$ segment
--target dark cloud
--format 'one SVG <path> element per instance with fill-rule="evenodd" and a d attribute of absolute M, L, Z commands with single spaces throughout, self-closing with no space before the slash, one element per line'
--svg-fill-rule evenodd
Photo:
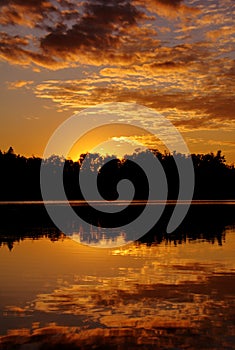
<path fill-rule="evenodd" d="M 23 53 L 29 42 L 26 38 L 24 38 L 17 36 L 11 36 L 6 33 L 2 32 L 0 34 L 0 40 L 1 44 L 0 49 L 0 57 L 8 61 L 13 62 L 21 62 L 23 61 L 21 60 L 25 58 L 23 54 Z"/>
<path fill-rule="evenodd" d="M 6 25 L 14 25 L 16 28 L 15 32 L 25 33 L 20 27 L 29 27 L 33 29 L 28 49 L 19 45 L 12 44 L 12 27 L 9 36 L 9 42 L 5 44 L 1 51 L 1 57 L 5 60 L 15 63 L 29 65 L 31 61 L 40 66 L 54 69 L 77 65 L 84 63 L 97 65 L 114 63 L 127 64 L 138 64 L 147 53 L 153 50 L 159 45 L 156 30 L 152 26 L 153 16 L 148 15 L 146 9 L 153 5 L 162 8 L 167 8 L 167 13 L 172 13 L 183 6 L 181 0 L 150 0 L 146 2 L 142 0 L 88 0 L 84 1 L 66 0 L 3 0 L 1 4 L 0 24 Z M 155 68 L 153 64 L 152 70 L 160 68 L 176 68 L 175 63 L 170 63 L 170 61 L 176 61 L 174 57 L 163 61 L 168 61 L 164 64 L 156 57 Z M 145 63 L 149 62 L 147 57 Z"/>
<path fill-rule="evenodd" d="M 158 3 L 169 6 L 176 7 L 180 5 L 183 1 L 184 0 L 154 0 L 156 4 Z"/>
<path fill-rule="evenodd" d="M 1 44 L 0 49 L 0 58 L 4 59 L 11 63 L 18 64 L 25 66 L 29 65 L 32 63 L 48 68 L 56 68 L 65 66 L 67 64 L 61 62 L 59 63 L 54 59 L 51 56 L 35 52 L 29 49 L 28 44 L 29 46 L 29 40 L 26 38 L 18 36 L 11 36 L 5 33 L 0 33 L 0 40 Z"/>
<path fill-rule="evenodd" d="M 77 8 L 77 5 L 78 1 L 76 0 L 75 2 L 68 0 L 57 0 L 58 4 L 59 3 L 61 7 L 66 8 L 70 10 L 73 10 Z"/>
<path fill-rule="evenodd" d="M 72 27 L 65 30 L 65 28 L 57 28 L 53 30 L 41 40 L 41 48 L 46 52 L 50 52 L 54 55 L 63 57 L 68 51 L 71 53 L 76 53 L 81 49 L 88 48 L 92 50 L 101 49 L 117 48 L 122 38 L 122 33 L 126 32 L 131 27 L 137 25 L 137 20 L 141 18 L 142 14 L 132 5 L 130 1 L 116 0 L 109 1 L 101 0 L 99 1 L 90 1 L 85 3 L 82 17 Z"/>

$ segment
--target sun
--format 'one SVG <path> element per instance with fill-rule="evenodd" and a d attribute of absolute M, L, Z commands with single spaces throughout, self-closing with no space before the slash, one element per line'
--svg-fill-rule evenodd
<path fill-rule="evenodd" d="M 163 145 L 157 137 L 149 132 L 137 126 L 115 123 L 117 124 L 109 124 L 99 127 L 93 129 L 80 137 L 74 144 L 70 150 L 67 156 L 70 160 L 71 158 L 74 162 L 78 160 L 81 154 L 86 153 L 98 153 L 102 155 L 115 155 L 119 158 L 121 158 L 126 154 L 132 154 L 136 149 L 141 150 L 148 148 L 162 149 Z"/>

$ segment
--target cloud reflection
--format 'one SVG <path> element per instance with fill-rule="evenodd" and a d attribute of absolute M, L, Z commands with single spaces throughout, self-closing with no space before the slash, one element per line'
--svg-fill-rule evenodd
<path fill-rule="evenodd" d="M 235 274 L 226 276 L 214 276 L 205 281 L 197 283 L 184 283 L 177 285 L 137 285 L 132 291 L 120 289 L 120 283 L 110 283 L 110 280 L 104 279 L 99 281 L 99 288 L 94 288 L 94 280 L 89 279 L 90 284 L 74 285 L 59 289 L 48 295 L 39 295 L 35 307 L 41 311 L 49 313 L 55 312 L 81 314 L 87 315 L 83 327 L 73 326 L 74 327 L 60 326 L 55 323 L 50 323 L 44 326 L 33 324 L 31 329 L 24 328 L 9 331 L 8 335 L 0 337 L 0 346 L 11 347 L 23 344 L 37 344 L 46 349 L 64 348 L 68 349 L 78 347 L 82 349 L 87 349 L 91 346 L 95 349 L 119 349 L 125 349 L 127 342 L 131 345 L 131 349 L 142 347 L 144 349 L 155 349 L 157 345 L 164 349 L 171 347 L 176 344 L 193 349 L 199 348 L 207 340 L 211 345 L 207 348 L 211 349 L 215 346 L 222 348 L 225 340 L 228 348 L 232 348 L 235 329 L 233 321 L 234 317 L 232 309 L 233 301 L 229 296 L 235 284 Z M 96 327 L 89 326 L 91 320 L 95 321 Z M 223 329 L 223 336 L 220 335 Z M 226 318 L 223 317 L 226 312 Z"/>
<path fill-rule="evenodd" d="M 98 274 L 90 272 L 85 273 L 74 273 L 72 277 L 64 273 L 58 280 L 54 288 L 50 291 L 38 294 L 35 299 L 29 302 L 24 306 L 11 305 L 5 306 L 5 317 L 31 317 L 33 323 L 31 327 L 9 330 L 8 334 L 0 337 L 0 349 L 11 348 L 21 349 L 20 346 L 36 346 L 35 342 L 40 349 L 71 349 L 79 347 L 83 349 L 93 348 L 98 349 L 126 349 L 126 344 L 130 344 L 130 349 L 150 349 L 176 347 L 194 349 L 202 347 L 206 340 L 214 348 L 223 348 L 224 341 L 231 349 L 235 332 L 234 321 L 234 305 L 235 269 L 234 260 L 229 258 L 234 246 L 233 234 L 234 230 L 230 229 L 228 233 L 227 250 L 220 246 L 215 246 L 205 242 L 191 243 L 176 246 L 164 243 L 150 246 L 136 242 L 122 248 L 110 250 L 103 262 L 109 266 L 114 259 L 120 258 L 118 265 L 113 264 L 108 274 L 104 265 Z M 84 264 L 82 251 L 85 249 L 83 245 L 75 263 Z M 92 253 L 96 254 L 96 248 L 89 252 L 91 259 Z M 45 320 L 49 319 L 58 320 L 52 323 Z"/>

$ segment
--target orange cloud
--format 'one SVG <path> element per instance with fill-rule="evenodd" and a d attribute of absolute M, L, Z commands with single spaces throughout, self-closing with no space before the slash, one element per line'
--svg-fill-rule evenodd
<path fill-rule="evenodd" d="M 214 41 L 218 40 L 219 39 L 223 39 L 227 38 L 231 40 L 231 36 L 234 35 L 235 35 L 235 26 L 222 26 L 221 28 L 209 31 L 206 33 L 206 37 L 211 40 Z M 235 42 L 235 37 L 234 40 Z"/>
<path fill-rule="evenodd" d="M 27 81 L 23 80 L 19 80 L 17 81 L 7 82 L 8 89 L 11 90 L 18 89 L 23 87 L 27 87 L 26 88 L 30 85 L 34 83 L 34 81 Z"/>
<path fill-rule="evenodd" d="M 198 28 L 188 22 L 194 12 L 198 12 L 194 5 L 187 5 L 181 0 L 150 0 L 146 2 L 141 0 L 134 2 L 130 0 L 122 1 L 92 1 L 72 3 L 68 0 L 51 2 L 47 0 L 34 1 L 6 0 L 1 4 L 2 16 L 0 20 L 6 29 L 8 25 L 19 26 L 28 26 L 35 30 L 33 37 L 25 35 L 20 39 L 28 41 L 28 47 L 23 46 L 19 42 L 17 47 L 13 41 L 16 36 L 12 35 L 13 29 L 7 35 L 7 31 L 2 34 L 5 38 L 1 54 L 3 59 L 15 64 L 27 65 L 33 64 L 52 69 L 56 69 L 85 64 L 99 65 L 106 64 L 135 64 L 149 53 L 160 46 L 161 40 L 156 40 L 157 31 L 163 35 L 170 31 L 173 40 L 174 32 L 164 25 L 157 25 L 158 18 L 155 14 L 151 16 L 147 13 L 149 9 L 156 8 L 158 16 L 163 8 L 174 16 L 180 13 L 187 16 L 184 22 L 184 29 L 193 30 Z M 172 61 L 172 57 L 167 57 L 166 62 Z M 174 22 L 174 17 L 171 22 L 174 26 Z M 206 7 L 200 11 L 206 11 Z M 19 29 L 15 28 L 15 34 Z M 200 24 L 199 18 L 197 24 Z M 157 64 L 162 62 L 153 62 Z"/>
<path fill-rule="evenodd" d="M 136 0 L 136 3 L 146 7 L 148 10 L 161 16 L 163 16 L 171 18 L 180 17 L 188 15 L 194 16 L 199 14 L 200 12 L 199 8 L 194 7 L 186 5 L 185 5 L 183 0 L 150 0 L 146 2 L 147 1 L 141 0 Z"/>
<path fill-rule="evenodd" d="M 98 103 L 111 102 L 134 102 L 154 108 L 169 117 L 175 125 L 182 129 L 212 129 L 221 128 L 233 130 L 235 126 L 234 107 L 235 109 L 233 93 L 235 87 L 235 83 L 233 77 L 235 67 L 233 61 L 227 59 L 215 60 L 209 58 L 207 66 L 205 66 L 200 63 L 191 62 L 187 63 L 188 58 L 188 51 L 186 51 L 185 65 L 182 58 L 182 63 L 167 62 L 160 64 L 147 64 L 125 68 L 106 68 L 100 70 L 100 74 L 90 78 L 86 78 L 79 80 L 57 81 L 47 81 L 40 84 L 36 87 L 35 94 L 39 97 L 53 100 L 63 108 L 71 108 L 78 109 L 94 105 Z M 225 70 L 225 64 L 228 68 Z"/>
<path fill-rule="evenodd" d="M 5 25 L 20 25 L 32 28 L 36 26 L 39 22 L 43 21 L 48 18 L 48 14 L 57 10 L 50 1 L 44 0 L 34 0 L 32 1 L 28 0 L 24 1 L 18 0 L 4 0 L 0 5 L 1 10 L 0 15 L 0 24 Z"/>
<path fill-rule="evenodd" d="M 107 61 L 115 60 L 115 56 L 124 58 L 130 56 L 129 53 L 122 50 L 123 41 L 122 37 L 129 34 L 132 31 L 138 30 L 137 22 L 145 18 L 144 14 L 131 4 L 129 0 L 124 2 L 120 0 L 112 1 L 107 2 L 103 1 L 97 2 L 86 2 L 84 8 L 84 12 L 80 19 L 70 28 L 64 26 L 53 29 L 44 37 L 40 39 L 40 46 L 43 52 L 47 55 L 64 60 L 69 59 L 74 62 L 80 56 L 85 57 L 92 61 Z M 117 54 L 117 50 L 121 50 L 121 54 Z"/>
<path fill-rule="evenodd" d="M 182 130 L 223 128 L 227 130 L 234 130 L 234 111 L 235 69 L 233 49 L 235 28 L 232 19 L 233 9 L 231 0 L 223 2 L 224 7 L 218 7 L 215 0 L 202 3 L 197 7 L 198 2 L 185 0 L 146 0 L 99 0 L 95 1 L 45 0 L 34 1 L 5 0 L 0 3 L 1 9 L 0 22 L 4 26 L 1 34 L 0 58 L 8 62 L 37 69 L 41 67 L 52 70 L 77 67 L 82 67 L 87 74 L 86 78 L 78 80 L 54 80 L 43 81 L 35 87 L 34 91 L 37 97 L 52 100 L 59 106 L 60 110 L 79 109 L 103 102 L 136 102 L 156 109 L 167 116 Z M 31 81 L 19 80 L 15 82 L 8 82 L 8 89 L 29 88 Z"/>
<path fill-rule="evenodd" d="M 32 64 L 54 70 L 69 67 L 78 66 L 82 64 L 99 65 L 120 64 L 124 65 L 137 64 L 145 59 L 147 64 L 149 53 L 159 47 L 162 41 L 157 38 L 157 33 L 167 33 L 154 23 L 157 19 L 156 14 L 150 15 L 149 8 L 156 5 L 158 9 L 167 9 L 174 13 L 179 11 L 183 13 L 185 8 L 194 9 L 183 4 L 183 1 L 152 0 L 146 3 L 141 1 L 138 3 L 131 0 L 109 0 L 108 2 L 103 0 L 72 3 L 68 0 L 59 0 L 53 1 L 45 0 L 35 1 L 5 0 L 1 6 L 2 14 L 0 21 L 6 31 L 2 33 L 3 46 L 1 48 L 1 58 L 11 63 L 28 66 Z M 27 30 L 22 30 L 29 26 L 32 30 L 32 35 L 29 36 Z M 19 32 L 18 27 L 22 36 L 11 34 Z M 166 62 L 172 61 L 168 57 Z M 18 37 L 18 42 L 13 41 Z"/>

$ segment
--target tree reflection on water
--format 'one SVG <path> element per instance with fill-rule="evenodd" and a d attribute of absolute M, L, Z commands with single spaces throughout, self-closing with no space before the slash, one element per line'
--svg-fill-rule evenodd
<path fill-rule="evenodd" d="M 168 206 L 163 218 L 153 230 L 139 240 L 113 249 L 96 249 L 75 242 L 56 229 L 44 214 L 40 213 L 41 207 L 22 207 L 16 215 L 16 221 L 8 219 L 13 208 L 8 208 L 8 216 L 4 215 L 1 237 L 3 269 L 1 273 L 2 287 L 1 309 L 0 321 L 2 325 L 0 340 L 0 349 L 34 350 L 77 349 L 134 349 L 233 349 L 235 341 L 235 267 L 234 252 L 235 246 L 234 205 L 193 205 L 182 225 L 172 235 L 167 235 L 164 229 L 172 208 Z M 92 230 L 76 237 L 81 241 L 93 238 L 93 243 L 102 244 L 111 240 L 125 240 L 125 233 L 120 233 L 117 228 L 111 228 L 112 235 L 105 238 L 101 229 L 95 229 L 91 226 Z M 27 228 L 25 219 L 30 211 L 30 215 Z M 9 254 L 5 246 L 11 248 L 15 246 Z"/>
<path fill-rule="evenodd" d="M 201 239 L 222 245 L 225 238 L 225 228 L 229 226 L 235 225 L 234 206 L 235 202 L 227 205 L 223 204 L 210 205 L 200 202 L 195 205 L 191 205 L 189 212 L 181 225 L 171 234 L 166 234 L 166 227 L 175 205 L 167 205 L 162 216 L 156 225 L 144 236 L 139 239 L 139 242 L 148 244 L 166 242 L 174 242 L 174 244 L 180 244 L 184 242 L 188 239 L 193 240 Z M 19 242 L 26 238 L 36 239 L 44 237 L 48 237 L 52 241 L 60 239 L 64 239 L 65 235 L 53 224 L 47 214 L 43 204 L 39 205 L 9 205 L 1 206 L 2 218 L 0 233 L 0 246 L 5 243 L 11 251 L 15 242 Z M 122 245 L 132 241 L 131 237 L 128 237 L 128 233 L 119 230 L 120 219 L 120 215 L 115 218 L 104 217 L 99 213 L 94 214 L 93 209 L 86 206 L 80 205 L 74 207 L 74 210 L 79 212 L 82 218 L 90 222 L 89 229 L 83 227 L 81 223 L 68 223 L 71 227 L 71 237 L 80 243 L 89 244 L 96 246 L 100 245 L 109 247 L 117 245 Z M 129 218 L 138 215 L 144 205 L 133 205 L 129 207 L 130 214 Z M 103 227 L 109 227 L 109 229 L 103 229 Z"/>

